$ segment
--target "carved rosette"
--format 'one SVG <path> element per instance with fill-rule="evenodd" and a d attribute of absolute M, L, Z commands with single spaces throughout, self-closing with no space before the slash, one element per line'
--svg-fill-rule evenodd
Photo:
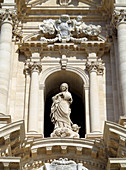
<path fill-rule="evenodd" d="M 33 73 L 31 72 L 36 72 L 40 73 L 42 70 L 42 65 L 39 63 L 33 62 L 35 63 L 29 63 L 29 66 L 28 64 L 30 72 Z"/>
<path fill-rule="evenodd" d="M 104 69 L 104 64 L 96 62 L 87 62 L 86 65 L 86 69 L 89 73 L 94 72 L 95 72 L 99 75 L 103 75 Z"/>
<path fill-rule="evenodd" d="M 122 10 L 114 10 L 112 21 L 116 28 L 118 25 L 119 24 L 122 22 L 126 22 L 126 11 Z"/>

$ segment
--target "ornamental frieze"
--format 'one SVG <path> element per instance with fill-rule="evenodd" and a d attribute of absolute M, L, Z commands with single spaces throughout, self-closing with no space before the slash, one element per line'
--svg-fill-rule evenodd
<path fill-rule="evenodd" d="M 43 20 L 43 21 L 39 26 L 40 31 L 42 32 L 44 36 L 42 38 L 41 36 L 41 41 L 43 41 L 50 42 L 50 43 L 58 41 L 63 42 L 65 43 L 70 41 L 75 42 L 79 42 L 86 41 L 90 38 L 88 37 L 97 37 L 101 32 L 101 26 L 99 25 L 96 26 L 91 24 L 89 25 L 87 25 L 83 22 L 82 17 L 83 16 L 77 16 L 77 19 L 70 19 L 70 16 L 65 14 L 62 15 L 58 18 L 60 19 L 54 20 L 53 19 Z M 53 38 L 46 38 L 50 36 L 51 34 Z"/>

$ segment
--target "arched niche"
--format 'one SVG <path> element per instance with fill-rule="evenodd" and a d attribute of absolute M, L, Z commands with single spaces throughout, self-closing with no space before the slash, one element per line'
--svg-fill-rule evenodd
<path fill-rule="evenodd" d="M 69 87 L 69 91 L 70 91 L 73 97 L 73 102 L 71 106 L 71 119 L 72 121 L 80 126 L 81 126 L 80 133 L 80 137 L 85 137 L 85 134 L 87 130 L 86 127 L 85 122 L 87 122 L 85 119 L 85 109 L 85 91 L 84 87 L 85 83 L 83 79 L 84 78 L 83 75 L 80 74 L 80 75 L 76 73 L 76 71 L 56 69 L 58 70 L 51 73 L 52 74 L 47 74 L 47 71 L 46 74 L 47 76 L 44 83 L 44 99 L 45 103 L 44 108 L 44 135 L 45 137 L 49 137 L 51 132 L 52 132 L 54 127 L 50 119 L 50 113 L 52 101 L 51 98 L 56 94 L 60 92 L 60 88 L 59 90 L 60 85 L 64 82 L 68 83 Z M 86 83 L 89 81 L 85 80 L 87 81 Z"/>

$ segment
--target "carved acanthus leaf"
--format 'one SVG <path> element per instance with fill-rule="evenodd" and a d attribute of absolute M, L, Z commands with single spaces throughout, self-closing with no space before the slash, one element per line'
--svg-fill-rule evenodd
<path fill-rule="evenodd" d="M 95 62 L 87 62 L 86 65 L 86 69 L 89 73 L 93 71 L 93 72 L 97 72 L 97 74 L 102 75 L 104 70 L 104 64 L 103 63 Z"/>
<path fill-rule="evenodd" d="M 42 70 L 42 65 L 39 63 L 35 62 L 31 63 L 33 62 L 29 63 L 29 65 L 28 65 L 31 72 L 38 71 L 36 72 L 41 72 Z"/>
<path fill-rule="evenodd" d="M 2 22 L 9 21 L 13 23 L 11 24 L 15 24 L 18 20 L 17 19 L 17 15 L 16 10 L 4 9 L 6 10 L 1 10 L 0 12 L 2 20 Z"/>
<path fill-rule="evenodd" d="M 113 20 L 112 21 L 115 25 L 116 26 L 121 22 L 122 22 L 126 21 L 126 11 L 124 10 L 114 10 L 113 16 Z"/>

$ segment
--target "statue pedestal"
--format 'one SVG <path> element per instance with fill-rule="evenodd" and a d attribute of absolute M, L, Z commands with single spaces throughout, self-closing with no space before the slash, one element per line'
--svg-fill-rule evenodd
<path fill-rule="evenodd" d="M 59 137 L 63 137 L 64 139 L 64 137 L 71 138 L 79 138 L 79 134 L 76 132 L 75 132 L 71 129 L 63 127 L 64 128 L 58 128 L 54 129 L 54 130 L 51 134 L 50 136 L 53 138 Z"/>
<path fill-rule="evenodd" d="M 103 137 L 103 133 L 99 133 L 101 132 L 97 133 L 90 133 L 85 135 L 85 138 L 88 139 L 94 139 L 98 138 L 99 139 Z"/>
<path fill-rule="evenodd" d="M 71 160 L 66 159 L 68 158 L 63 159 L 61 158 L 58 160 L 56 160 L 51 163 L 52 164 L 48 163 L 45 163 L 44 169 L 45 168 L 47 170 L 72 170 L 70 169 L 75 170 L 89 170 L 85 167 L 84 167 L 82 163 L 75 164 L 77 163 Z"/>
<path fill-rule="evenodd" d="M 27 134 L 26 132 L 26 137 L 29 138 L 43 138 L 43 135 L 39 133 L 32 132 L 28 132 Z"/>
<path fill-rule="evenodd" d="M 11 116 L 10 115 L 6 115 L 2 113 L 0 113 L 0 128 L 7 125 L 7 124 L 11 123 Z"/>

